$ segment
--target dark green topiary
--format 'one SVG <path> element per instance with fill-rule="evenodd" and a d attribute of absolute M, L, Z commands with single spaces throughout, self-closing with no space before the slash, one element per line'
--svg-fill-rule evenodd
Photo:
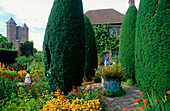
<path fill-rule="evenodd" d="M 72 90 L 72 86 L 78 86 L 82 84 L 84 74 L 85 54 L 85 39 L 83 11 L 82 4 L 82 0 L 55 0 L 49 17 L 46 29 L 43 46 L 43 59 L 45 67 L 45 74 L 50 88 L 54 91 L 57 85 L 59 89 L 60 89 L 66 93 Z"/>
<path fill-rule="evenodd" d="M 93 75 L 94 77 L 95 71 L 94 69 L 98 68 L 97 67 L 97 51 L 96 42 L 96 38 L 95 38 L 93 29 L 89 19 L 85 14 L 84 16 L 85 29 L 86 45 L 86 56 L 85 60 L 86 58 L 85 62 L 86 60 L 85 65 L 85 69 L 84 74 L 85 72 L 85 76 L 89 81 Z"/>
<path fill-rule="evenodd" d="M 126 69 L 125 70 L 125 72 L 124 72 L 126 80 L 131 79 L 132 79 L 134 83 L 136 83 L 135 76 L 135 59 L 134 55 L 135 51 L 134 44 L 135 46 L 135 34 L 136 22 L 137 10 L 135 6 L 136 5 L 133 5 L 129 7 L 127 11 L 123 20 L 122 26 L 121 28 L 120 39 L 119 44 L 120 42 L 119 48 L 120 56 L 120 60 L 122 68 Z"/>
<path fill-rule="evenodd" d="M 150 92 L 152 88 L 154 92 L 155 91 L 157 95 L 161 95 L 165 94 L 167 90 L 170 90 L 170 83 L 169 79 L 170 67 L 169 60 L 170 62 L 170 30 L 169 32 L 170 26 L 170 1 L 168 0 L 141 0 L 140 3 L 139 10 L 137 16 L 137 25 L 135 43 L 135 71 L 138 85 L 141 91 L 148 92 Z"/>

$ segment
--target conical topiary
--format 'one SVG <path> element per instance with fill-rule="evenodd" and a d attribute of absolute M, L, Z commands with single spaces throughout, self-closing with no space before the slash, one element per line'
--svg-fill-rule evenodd
<path fill-rule="evenodd" d="M 137 16 L 137 25 L 135 43 L 135 71 L 138 85 L 141 91 L 147 92 L 151 92 L 153 90 L 156 94 L 156 95 L 160 96 L 165 95 L 166 91 L 170 89 L 170 80 L 169 82 L 170 74 L 169 76 L 170 68 L 169 60 L 170 54 L 170 43 L 169 45 L 170 37 L 170 31 L 169 33 L 170 25 L 170 8 L 169 10 L 170 5 L 170 1 L 168 0 L 141 0 Z"/>
<path fill-rule="evenodd" d="M 92 79 L 90 78 L 93 77 L 95 73 L 95 70 L 93 70 L 97 68 L 97 51 L 96 42 L 96 38 L 95 38 L 93 29 L 91 23 L 89 19 L 85 14 L 84 16 L 85 29 L 86 45 L 86 56 L 85 65 L 85 69 L 84 74 L 85 72 L 85 76 L 88 80 Z"/>
<path fill-rule="evenodd" d="M 135 59 L 134 55 L 135 51 L 135 36 L 136 22 L 137 10 L 135 6 L 136 5 L 131 5 L 128 9 L 124 17 L 123 22 L 121 28 L 120 38 L 119 40 L 120 46 L 119 44 L 120 60 L 122 68 L 124 68 L 125 72 L 124 73 L 126 79 L 129 80 L 127 79 L 132 79 L 134 84 L 135 82 L 136 84 L 135 75 Z"/>
<path fill-rule="evenodd" d="M 82 0 L 54 0 L 53 6 L 50 14 L 46 28 L 43 46 L 43 58 L 45 69 L 45 73 L 48 83 L 50 87 L 53 91 L 56 89 L 56 86 L 66 93 L 72 90 L 72 86 L 78 86 L 82 84 L 84 74 L 85 54 L 85 45 L 84 20 L 83 15 Z"/>

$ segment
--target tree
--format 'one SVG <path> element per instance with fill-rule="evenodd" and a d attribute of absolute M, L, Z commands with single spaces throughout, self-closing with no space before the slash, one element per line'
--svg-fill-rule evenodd
<path fill-rule="evenodd" d="M 151 92 L 152 89 L 156 94 L 161 96 L 165 94 L 167 90 L 169 90 L 170 89 L 169 78 L 170 66 L 169 62 L 170 52 L 170 46 L 169 42 L 170 40 L 169 36 L 170 22 L 170 8 L 169 10 L 170 5 L 170 1 L 168 0 L 157 0 L 159 1 L 153 0 L 155 1 L 149 0 L 141 0 L 137 16 L 137 22 L 135 44 L 135 70 L 137 81 L 137 83 L 140 89 L 141 90 L 145 92 Z"/>
<path fill-rule="evenodd" d="M 20 49 L 22 57 L 24 55 L 26 55 L 27 57 L 33 55 L 33 42 L 27 41 L 23 42 L 25 43 L 21 43 L 21 46 Z"/>
<path fill-rule="evenodd" d="M 105 50 L 113 50 L 118 48 L 118 39 L 110 34 L 109 31 L 109 25 L 106 25 L 102 24 L 102 25 L 93 26 L 94 32 L 96 39 L 97 45 L 97 49 L 98 53 L 100 53 L 104 51 Z"/>
<path fill-rule="evenodd" d="M 43 60 L 45 67 L 45 74 L 49 85 L 52 90 L 55 91 L 56 87 L 56 86 L 66 93 L 72 90 L 72 86 L 80 86 L 83 80 L 84 75 L 85 55 L 85 34 L 83 12 L 82 4 L 82 0 L 55 0 L 50 14 L 46 28 L 44 40 L 43 45 Z"/>
<path fill-rule="evenodd" d="M 0 35 L 0 42 L 8 42 L 8 41 L 7 37 L 6 37 L 1 34 Z"/>
<path fill-rule="evenodd" d="M 93 29 L 89 19 L 85 14 L 84 16 L 85 30 L 86 46 L 86 54 L 85 65 L 85 69 L 84 74 L 85 72 L 85 76 L 89 81 L 91 77 L 94 76 L 95 72 L 94 68 L 95 70 L 97 67 L 97 51 L 96 42 L 96 38 L 95 38 Z"/>
<path fill-rule="evenodd" d="M 135 51 L 135 36 L 136 22 L 137 10 L 135 6 L 136 5 L 131 5 L 128 9 L 124 17 L 121 29 L 120 38 L 119 50 L 120 56 L 120 61 L 122 68 L 126 69 L 125 70 L 124 74 L 126 79 L 132 79 L 134 83 L 136 83 L 135 76 L 135 59 L 134 55 Z"/>
<path fill-rule="evenodd" d="M 1 34 L 0 35 L 0 48 L 11 49 L 12 49 L 13 43 L 12 42 L 8 42 L 8 41 L 7 37 L 6 37 Z"/>

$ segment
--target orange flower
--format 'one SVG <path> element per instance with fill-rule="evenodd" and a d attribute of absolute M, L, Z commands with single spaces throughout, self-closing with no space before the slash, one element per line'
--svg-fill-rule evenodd
<path fill-rule="evenodd" d="M 159 102 L 159 100 L 155 101 L 158 102 Z"/>
<path fill-rule="evenodd" d="M 140 95 L 144 94 L 143 93 L 143 92 L 144 91 L 140 92 Z"/>
<path fill-rule="evenodd" d="M 143 106 L 139 109 L 142 110 L 147 106 Z"/>
<path fill-rule="evenodd" d="M 138 99 L 133 103 L 138 103 L 139 99 Z"/>
<path fill-rule="evenodd" d="M 104 96 L 104 88 L 102 88 L 102 93 Z"/>
<path fill-rule="evenodd" d="M 170 94 L 170 91 L 167 91 L 167 94 Z"/>
<path fill-rule="evenodd" d="M 146 104 L 147 104 L 148 100 L 149 99 L 144 99 L 143 103 Z"/>
<path fill-rule="evenodd" d="M 32 90 L 28 90 L 29 94 L 31 91 Z"/>
<path fill-rule="evenodd" d="M 124 109 L 124 111 L 129 111 L 126 109 Z"/>

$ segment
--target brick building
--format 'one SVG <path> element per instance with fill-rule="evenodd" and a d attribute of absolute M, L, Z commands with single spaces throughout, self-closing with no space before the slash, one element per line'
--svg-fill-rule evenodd
<path fill-rule="evenodd" d="M 113 9 L 100 9 L 98 10 L 90 10 L 85 13 L 85 15 L 89 18 L 92 25 L 96 25 L 107 24 L 105 25 L 109 24 L 110 25 L 109 30 L 109 32 L 110 34 L 115 36 L 116 37 L 120 37 L 121 26 L 123 21 L 124 16 L 125 15 Z M 119 58 L 119 50 L 112 50 L 112 53 L 111 53 L 105 57 L 104 58 L 104 59 L 110 56 L 111 59 L 112 57 L 112 55 L 116 57 L 117 55 Z M 130 0 L 128 1 L 129 5 L 129 6 L 134 5 L 135 0 Z"/>
<path fill-rule="evenodd" d="M 21 27 L 22 26 L 17 26 L 16 22 L 14 21 L 12 17 L 6 22 L 7 28 L 7 35 L 8 41 L 13 43 L 13 46 L 17 49 L 21 48 L 20 47 L 20 43 L 26 41 L 30 40 L 29 39 L 29 30 L 28 26 L 24 23 L 25 24 Z"/>

